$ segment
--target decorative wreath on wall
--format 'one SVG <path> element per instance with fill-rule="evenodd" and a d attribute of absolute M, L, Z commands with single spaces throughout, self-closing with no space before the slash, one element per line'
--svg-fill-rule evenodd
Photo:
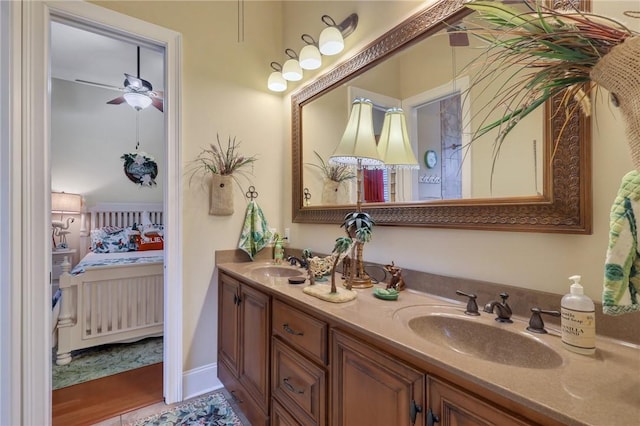
<path fill-rule="evenodd" d="M 150 187 L 156 185 L 155 179 L 158 174 L 158 167 L 153 157 L 144 152 L 137 152 L 126 153 L 121 156 L 121 159 L 124 160 L 124 172 L 128 179 L 137 184 L 142 186 L 146 186 Z"/>

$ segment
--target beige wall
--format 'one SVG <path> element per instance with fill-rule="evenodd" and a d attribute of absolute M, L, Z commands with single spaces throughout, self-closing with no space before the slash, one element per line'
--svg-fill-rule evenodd
<path fill-rule="evenodd" d="M 353 11 L 359 13 L 360 23 L 355 33 L 348 38 L 345 54 L 325 60 L 325 67 L 345 59 L 425 3 L 413 1 L 390 1 L 322 2 L 318 1 L 284 2 L 245 1 L 245 42 L 237 42 L 237 2 L 228 1 L 190 2 L 186 1 L 130 2 L 97 1 L 97 4 L 179 31 L 183 36 L 183 157 L 185 162 L 194 157 L 202 146 L 212 141 L 216 134 L 236 136 L 243 141 L 242 152 L 260 155 L 253 182 L 261 196 L 258 200 L 271 224 L 279 228 L 291 227 L 293 246 L 327 252 L 333 247 L 335 238 L 342 235 L 338 225 L 291 224 L 290 110 L 289 97 L 270 93 L 265 88 L 270 61 L 284 61 L 284 47 L 301 48 L 300 35 L 306 32 L 317 38 L 323 26 L 319 17 L 326 12 L 339 21 Z M 608 237 L 608 212 L 621 178 L 631 167 L 619 114 L 601 97 L 595 107 L 593 134 L 593 235 L 564 235 L 390 227 L 378 227 L 365 251 L 367 260 L 386 263 L 391 260 L 403 267 L 448 275 L 474 278 L 558 293 L 566 293 L 569 275 L 582 273 L 587 295 L 600 300 L 603 263 Z M 214 250 L 236 247 L 244 214 L 242 194 L 236 192 L 236 213 L 229 217 L 208 216 L 206 191 L 195 185 L 189 188 L 185 183 L 184 192 L 184 366 L 187 370 L 215 362 L 216 320 L 216 285 L 213 270 Z M 634 9 L 635 1 L 622 2 L 595 0 L 595 11 L 622 19 L 622 10 Z M 304 82 L 328 69 L 324 67 L 318 72 L 307 73 Z M 640 22 L 628 22 L 638 30 Z M 293 91 L 302 85 L 290 85 Z"/>

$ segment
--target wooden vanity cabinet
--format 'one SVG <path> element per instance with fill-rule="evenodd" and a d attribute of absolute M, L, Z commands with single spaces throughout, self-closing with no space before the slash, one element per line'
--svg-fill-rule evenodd
<path fill-rule="evenodd" d="M 302 302 L 286 302 L 276 293 L 238 280 L 220 271 L 219 278 L 218 352 L 218 376 L 252 425 L 366 426 L 428 426 L 515 425 L 558 424 L 527 408 L 511 402 L 503 408 L 499 397 L 476 387 L 473 392 L 466 390 L 464 383 L 445 372 L 445 379 L 434 376 L 429 365 L 372 337 L 366 336 L 346 324 L 334 322 L 331 317 L 306 308 Z"/>
<path fill-rule="evenodd" d="M 279 406 L 273 412 L 272 425 L 287 424 L 286 417 L 281 411 L 296 419 L 297 424 L 308 426 L 322 426 L 327 424 L 327 369 L 326 365 L 328 358 L 328 324 L 296 308 L 275 299 L 273 305 L 272 334 L 272 388 L 273 406 Z M 277 411 L 278 420 L 275 416 Z"/>
<path fill-rule="evenodd" d="M 223 273 L 219 273 L 218 356 L 218 376 L 220 380 L 234 397 L 240 408 L 253 425 L 268 424 L 270 396 L 270 296 Z"/>
<path fill-rule="evenodd" d="M 431 412 L 431 421 L 427 420 L 427 426 L 435 424 L 439 426 L 474 426 L 497 425 L 509 425 L 518 426 L 531 425 L 511 415 L 500 409 L 481 400 L 459 388 L 431 376 L 427 377 L 428 408 Z"/>
<path fill-rule="evenodd" d="M 332 339 L 331 378 L 332 410 L 331 417 L 333 425 L 347 426 L 356 425 L 378 426 L 399 425 L 424 425 L 425 389 L 425 374 L 400 360 L 392 357 L 374 347 L 337 330 L 331 330 Z"/>

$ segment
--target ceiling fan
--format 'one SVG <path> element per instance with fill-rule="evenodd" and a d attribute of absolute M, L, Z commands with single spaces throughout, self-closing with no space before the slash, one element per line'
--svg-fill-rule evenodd
<path fill-rule="evenodd" d="M 163 92 L 159 91 L 153 91 L 152 84 L 148 81 L 140 78 L 140 46 L 137 46 L 137 76 L 135 76 L 125 73 L 124 87 L 121 88 L 105 84 L 78 79 L 76 81 L 82 83 L 116 90 L 124 92 L 122 95 L 107 102 L 107 104 L 117 105 L 126 103 L 138 111 L 152 105 L 163 113 L 163 107 L 164 103 L 163 96 Z"/>

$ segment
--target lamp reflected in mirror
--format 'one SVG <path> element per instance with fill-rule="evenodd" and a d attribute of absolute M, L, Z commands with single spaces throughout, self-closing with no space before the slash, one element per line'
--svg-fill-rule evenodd
<path fill-rule="evenodd" d="M 401 108 L 391 108 L 386 112 L 380 137 L 377 148 L 385 167 L 390 173 L 389 179 L 390 201 L 395 203 L 396 199 L 396 174 L 398 169 L 420 169 L 413 151 L 407 128 L 404 112 Z"/>

